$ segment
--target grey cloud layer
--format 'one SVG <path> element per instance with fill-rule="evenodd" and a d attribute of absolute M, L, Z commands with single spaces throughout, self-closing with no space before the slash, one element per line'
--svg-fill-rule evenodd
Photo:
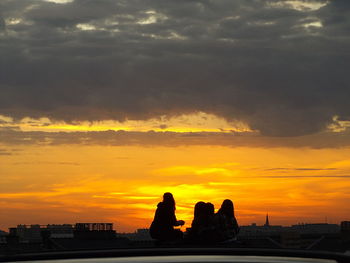
<path fill-rule="evenodd" d="M 212 146 L 245 147 L 270 148 L 277 147 L 300 148 L 309 148 L 316 149 L 350 147 L 350 132 L 344 133 L 340 135 L 330 132 L 294 137 L 278 137 L 264 136 L 254 133 L 208 133 L 204 132 L 192 133 L 160 132 L 150 131 L 146 132 L 109 131 L 91 132 L 23 132 L 18 130 L 2 129 L 0 132 L 0 145 L 9 146 L 16 146 L 35 145 L 39 146 L 74 145 L 91 145 L 126 146 L 164 146 L 168 147 L 185 146 Z M 0 155 L 12 154 L 7 149 L 0 150 Z"/>
<path fill-rule="evenodd" d="M 331 122 L 334 115 L 338 115 L 342 119 L 350 119 L 350 107 L 348 102 L 350 77 L 348 71 L 350 64 L 349 56 L 350 0 L 335 0 L 318 10 L 296 10 L 284 5 L 278 5 L 279 1 L 207 0 L 196 1 L 182 0 L 129 0 L 125 1 L 105 0 L 78 0 L 65 4 L 58 4 L 36 0 L 1 0 L 0 5 L 1 14 L 0 25 L 0 68 L 0 113 L 17 117 L 30 116 L 46 116 L 60 120 L 144 119 L 165 114 L 170 115 L 200 111 L 217 114 L 230 120 L 239 119 L 266 135 L 290 136 L 309 134 L 323 130 Z M 324 27 L 318 27 L 316 23 L 322 23 Z"/>

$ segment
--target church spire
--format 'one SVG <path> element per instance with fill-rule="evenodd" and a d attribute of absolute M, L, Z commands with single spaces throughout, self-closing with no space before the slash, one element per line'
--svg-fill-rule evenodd
<path fill-rule="evenodd" d="M 270 226 L 269 221 L 268 212 L 266 215 L 266 221 L 264 225 L 265 227 L 269 227 Z"/>

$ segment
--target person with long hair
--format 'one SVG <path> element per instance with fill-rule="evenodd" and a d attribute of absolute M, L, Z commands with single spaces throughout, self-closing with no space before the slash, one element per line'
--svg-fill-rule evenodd
<path fill-rule="evenodd" d="M 202 201 L 198 202 L 197 202 L 194 207 L 194 216 L 189 233 L 189 238 L 193 241 L 195 241 L 199 239 L 199 234 L 201 230 L 206 223 L 206 212 L 207 208 L 206 207 L 206 203 Z"/>
<path fill-rule="evenodd" d="M 215 237 L 214 214 L 215 209 L 213 203 L 206 203 L 202 201 L 197 202 L 194 208 L 194 218 L 192 222 L 191 228 L 189 232 L 189 240 L 196 243 L 211 243 L 215 241 Z"/>
<path fill-rule="evenodd" d="M 217 230 L 220 237 L 220 241 L 231 240 L 235 239 L 239 231 L 239 227 L 236 219 L 234 213 L 234 206 L 232 201 L 228 199 L 225 199 L 216 215 L 216 218 Z"/>
<path fill-rule="evenodd" d="M 174 226 L 182 226 L 185 222 L 182 220 L 177 220 L 175 214 L 176 207 L 174 198 L 171 193 L 167 192 L 168 193 L 164 193 L 162 202 L 158 203 L 156 212 L 155 213 L 154 219 L 150 227 L 150 234 L 152 238 L 161 241 L 173 241 L 180 240 L 184 237 L 182 231 L 178 229 L 174 229 Z"/>

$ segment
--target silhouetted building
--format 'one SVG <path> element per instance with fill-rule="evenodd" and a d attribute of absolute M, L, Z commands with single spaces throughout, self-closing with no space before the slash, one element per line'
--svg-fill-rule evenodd
<path fill-rule="evenodd" d="M 118 233 L 117 237 L 123 237 L 127 238 L 132 241 L 153 241 L 152 236 L 151 238 L 149 229 L 137 229 L 135 232 L 131 233 Z"/>
<path fill-rule="evenodd" d="M 315 234 L 313 235 L 334 234 L 340 233 L 340 229 L 339 225 L 335 224 L 320 223 L 318 224 L 303 224 L 293 225 L 289 227 L 269 225 L 267 228 L 265 222 L 264 226 L 258 226 L 255 224 L 248 226 L 241 226 L 239 236 L 270 236 L 278 234 L 284 232 L 296 232 L 300 235 Z"/>
<path fill-rule="evenodd" d="M 321 223 L 315 223 L 313 224 L 304 224 L 292 225 L 290 228 L 300 233 L 301 234 L 320 234 L 318 235 L 325 234 L 335 234 L 340 232 L 340 229 L 339 225 L 335 224 Z"/>
<path fill-rule="evenodd" d="M 341 232 L 341 233 L 348 234 L 350 235 L 350 221 L 342 221 L 340 226 Z"/>
<path fill-rule="evenodd" d="M 34 225 L 19 225 L 15 228 L 10 228 L 10 235 L 13 236 L 17 236 L 20 242 L 26 243 L 27 242 L 31 243 L 40 242 L 42 241 L 41 232 L 41 226 L 37 224 L 32 224 Z"/>
<path fill-rule="evenodd" d="M 129 240 L 130 240 L 130 246 L 135 247 L 153 247 L 154 245 L 154 240 L 150 235 L 150 230 L 145 228 L 146 229 L 137 229 L 135 232 L 131 233 L 118 233 L 117 236 L 119 238 L 125 238 Z"/>
<path fill-rule="evenodd" d="M 266 216 L 266 220 L 264 225 L 265 227 L 269 227 L 270 225 L 269 221 L 269 217 L 267 213 Z"/>
<path fill-rule="evenodd" d="M 345 247 L 350 250 L 350 221 L 342 221 L 341 224 L 340 229 L 341 227 L 341 237 L 344 247 Z"/>
<path fill-rule="evenodd" d="M 13 236 L 18 236 L 19 242 L 26 243 L 35 243 L 42 242 L 43 235 L 42 232 L 45 232 L 45 237 L 50 238 L 73 238 L 73 226 L 69 224 L 57 225 L 59 224 L 40 225 L 36 224 L 34 225 L 19 225 L 14 228 L 10 228 L 10 234 L 13 238 Z"/>
<path fill-rule="evenodd" d="M 126 238 L 116 238 L 116 230 L 113 230 L 113 223 L 78 223 L 74 225 L 67 224 L 59 225 L 49 224 L 51 225 L 19 225 L 16 227 L 9 229 L 9 233 L 6 237 L 6 244 L 2 244 L 2 249 L 8 250 L 14 253 L 27 252 L 37 252 L 51 250 L 69 250 L 74 249 L 78 250 L 83 249 L 105 249 L 122 248 L 130 247 L 130 240 Z M 1 245 L 0 247 L 0 254 L 1 252 Z"/>
<path fill-rule="evenodd" d="M 264 226 L 258 226 L 254 223 L 249 226 L 241 226 L 238 238 L 239 240 L 243 240 L 247 246 L 251 246 L 255 244 L 263 247 L 261 243 L 264 239 L 269 245 L 273 244 L 282 248 L 303 249 L 315 249 L 313 248 L 321 249 L 322 247 L 329 246 L 329 249 L 335 251 L 341 250 L 340 226 L 336 224 L 321 223 L 309 224 L 301 224 L 289 226 L 278 226 L 270 225 L 269 215 L 267 213 Z M 350 234 L 350 222 L 344 221 L 342 224 L 342 232 Z M 342 246 L 345 247 L 350 239 L 346 239 L 343 234 L 343 242 Z"/>
<path fill-rule="evenodd" d="M 6 236 L 9 234 L 4 231 L 0 230 L 0 244 L 6 243 Z"/>
<path fill-rule="evenodd" d="M 19 238 L 19 236 L 17 234 L 17 229 L 15 228 L 11 228 L 9 229 L 9 233 L 6 237 L 6 242 L 8 247 L 18 247 L 19 243 L 20 243 Z"/>
<path fill-rule="evenodd" d="M 90 231 L 112 231 L 113 229 L 113 223 L 76 223 L 75 226 L 75 230 Z"/>
<path fill-rule="evenodd" d="M 255 237 L 264 237 L 268 236 L 279 235 L 279 233 L 283 231 L 284 227 L 282 226 L 271 226 L 267 227 L 263 226 L 249 225 L 251 226 L 241 226 L 240 229 L 238 236 Z"/>
<path fill-rule="evenodd" d="M 113 228 L 113 223 L 76 223 L 74 231 L 74 238 L 81 239 L 112 239 L 116 238 L 116 232 Z"/>
<path fill-rule="evenodd" d="M 60 225 L 56 224 L 50 224 L 46 226 L 46 230 L 50 233 L 50 238 L 72 238 L 74 237 L 73 233 L 74 227 L 73 229 L 73 225 L 69 224 L 64 224 Z"/>
<path fill-rule="evenodd" d="M 70 224 L 66 224 L 32 225 L 19 225 L 14 228 L 10 228 L 10 237 L 18 237 L 18 241 L 22 243 L 39 243 L 43 241 L 43 237 L 47 242 L 47 239 L 72 238 L 78 238 L 82 239 L 86 238 L 99 239 L 110 239 L 116 237 L 116 233 L 113 229 L 113 223 L 77 223 L 74 227 Z"/>

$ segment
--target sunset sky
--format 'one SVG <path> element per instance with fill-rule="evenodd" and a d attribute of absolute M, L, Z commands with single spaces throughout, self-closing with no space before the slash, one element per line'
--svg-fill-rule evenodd
<path fill-rule="evenodd" d="M 350 34 L 350 0 L 269 0 L 263 1 L 225 0 L 0 0 L 0 230 L 20 224 L 35 224 L 89 222 L 112 222 L 120 233 L 150 226 L 158 202 L 165 191 L 173 192 L 177 206 L 177 217 L 186 221 L 185 228 L 191 225 L 194 204 L 199 201 L 212 202 L 217 210 L 224 199 L 233 199 L 238 224 L 264 223 L 266 212 L 270 217 L 270 223 L 283 225 L 324 222 L 339 223 L 350 218 Z"/>

